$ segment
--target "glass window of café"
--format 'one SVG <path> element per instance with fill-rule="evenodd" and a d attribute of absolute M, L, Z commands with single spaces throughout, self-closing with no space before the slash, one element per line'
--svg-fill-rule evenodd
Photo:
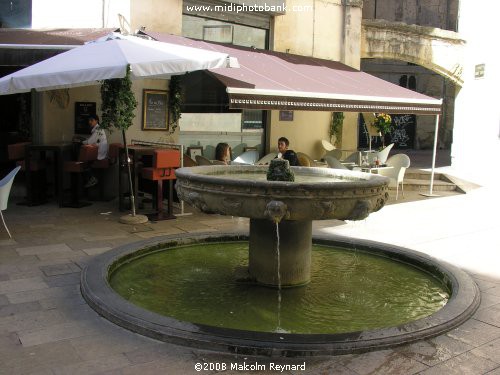
<path fill-rule="evenodd" d="M 268 49 L 269 45 L 268 41 L 269 37 L 269 33 L 267 29 L 250 26 L 202 17 L 183 14 L 182 35 L 190 38 L 214 42 L 232 44 L 240 46 L 251 47 L 259 49 Z"/>

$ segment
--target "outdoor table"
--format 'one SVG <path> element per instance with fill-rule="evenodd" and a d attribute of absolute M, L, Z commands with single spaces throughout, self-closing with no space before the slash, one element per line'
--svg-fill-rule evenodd
<path fill-rule="evenodd" d="M 393 169 L 393 166 L 354 166 L 357 167 L 363 172 L 377 174 L 381 170 Z"/>
<path fill-rule="evenodd" d="M 144 156 L 148 156 L 152 157 L 154 153 L 154 148 L 149 146 L 135 145 L 128 146 L 129 157 L 131 160 L 131 175 L 134 193 L 135 202 L 138 202 L 138 193 L 139 173 L 142 163 L 142 159 Z M 127 179 L 127 183 L 123 184 L 123 179 L 124 175 L 127 176 L 127 158 L 125 154 L 125 148 L 121 146 L 119 154 L 119 211 L 125 211 L 125 197 L 129 189 L 128 176 Z"/>
<path fill-rule="evenodd" d="M 74 147 L 72 143 L 50 143 L 46 144 L 30 144 L 26 146 L 26 157 L 25 161 L 27 193 L 28 206 L 33 202 L 33 192 L 31 186 L 32 172 L 30 167 L 30 163 L 33 157 L 34 153 L 39 152 L 41 159 L 46 159 L 46 152 L 52 152 L 54 160 L 54 189 L 57 200 L 60 207 L 64 206 L 63 205 L 64 190 L 63 183 L 63 167 L 65 159 L 69 159 Z"/>

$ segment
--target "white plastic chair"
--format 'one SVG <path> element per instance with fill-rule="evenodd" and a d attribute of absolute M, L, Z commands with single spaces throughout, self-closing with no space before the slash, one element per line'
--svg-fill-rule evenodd
<path fill-rule="evenodd" d="M 394 167 L 389 169 L 380 169 L 378 172 L 379 174 L 390 178 L 389 186 L 393 187 L 396 186 L 397 193 L 396 194 L 396 201 L 398 198 L 399 191 L 399 187 L 400 183 L 403 197 L 404 197 L 404 184 L 403 182 L 406 169 L 410 167 L 410 158 L 405 154 L 396 154 L 389 158 L 386 162 L 387 166 Z"/>
<path fill-rule="evenodd" d="M 325 154 L 325 158 L 327 156 L 331 156 L 337 159 L 337 160 L 341 160 L 342 156 L 342 150 L 338 149 L 334 149 L 334 150 L 329 151 Z"/>
<path fill-rule="evenodd" d="M 348 168 L 342 164 L 339 160 L 332 156 L 328 155 L 327 154 L 324 158 L 327 163 L 329 168 L 347 170 Z"/>
<path fill-rule="evenodd" d="M 357 164 L 359 164 L 359 160 L 361 159 L 360 154 L 362 154 L 358 151 L 356 151 L 352 153 L 342 161 L 345 162 L 351 162 Z"/>
<path fill-rule="evenodd" d="M 277 157 L 277 153 L 275 152 L 273 152 L 266 155 L 255 163 L 257 165 L 268 165 L 271 161 Z"/>
<path fill-rule="evenodd" d="M 387 145 L 384 149 L 380 150 L 382 151 L 368 153 L 368 160 L 370 164 L 373 164 L 377 158 L 379 160 L 380 164 L 384 164 L 387 162 L 389 154 L 394 145 L 394 143 Z"/>
<path fill-rule="evenodd" d="M 14 169 L 0 181 L 0 216 L 2 220 L 4 226 L 10 238 L 12 238 L 11 234 L 5 222 L 2 211 L 6 210 L 7 208 L 10 191 L 15 177 L 18 172 L 22 167 L 18 166 Z"/>
<path fill-rule="evenodd" d="M 259 152 L 256 150 L 250 150 L 243 153 L 236 158 L 235 158 L 231 164 L 241 164 L 252 165 L 256 163 L 258 161 L 259 157 Z"/>

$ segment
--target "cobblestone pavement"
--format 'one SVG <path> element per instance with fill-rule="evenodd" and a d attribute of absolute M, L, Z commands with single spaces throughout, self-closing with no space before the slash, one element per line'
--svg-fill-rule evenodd
<path fill-rule="evenodd" d="M 246 371 L 226 370 L 195 371 L 195 363 L 256 364 L 265 365 L 268 371 L 271 363 L 305 365 L 305 371 L 286 371 L 282 373 L 333 374 L 500 374 L 500 287 L 498 219 L 487 217 L 488 211 L 496 212 L 487 189 L 479 189 L 473 193 L 388 206 L 362 223 L 322 222 L 314 224 L 316 233 L 337 233 L 404 245 L 449 261 L 471 271 L 482 292 L 481 306 L 473 318 L 460 327 L 439 337 L 392 349 L 354 355 L 300 359 L 252 358 L 199 350 L 161 343 L 124 330 L 101 318 L 84 302 L 79 291 L 80 271 L 89 259 L 118 245 L 160 235 L 190 232 L 245 230 L 248 226 L 247 219 L 198 214 L 135 228 L 117 223 L 116 203 L 101 203 L 81 209 L 60 209 L 52 204 L 35 207 L 25 207 L 12 204 L 4 214 L 15 239 L 11 241 L 0 227 L 0 374 L 213 374 L 221 372 L 229 375 Z M 251 370 L 252 375 L 265 372 Z"/>

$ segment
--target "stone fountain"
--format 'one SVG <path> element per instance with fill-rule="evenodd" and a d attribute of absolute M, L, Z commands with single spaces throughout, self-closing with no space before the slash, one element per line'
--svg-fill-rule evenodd
<path fill-rule="evenodd" d="M 393 245 L 332 235 L 312 237 L 312 221 L 329 219 L 360 220 L 383 207 L 388 198 L 388 178 L 357 172 L 319 168 L 288 167 L 281 161 L 274 161 L 267 179 L 268 168 L 264 166 L 214 166 L 183 168 L 176 170 L 178 196 L 204 212 L 250 217 L 250 234 L 220 233 L 183 234 L 153 238 L 118 247 L 92 259 L 82 272 L 81 289 L 84 298 L 99 314 L 122 327 L 159 340 L 211 350 L 221 350 L 244 355 L 297 356 L 341 354 L 386 348 L 435 336 L 456 327 L 472 316 L 480 302 L 478 287 L 463 271 L 419 253 Z M 234 271 L 247 264 L 231 244 L 241 246 L 245 257 L 248 240 L 248 276 L 252 282 L 242 283 Z M 311 280 L 311 261 L 315 261 L 312 282 L 302 288 L 279 289 L 306 284 Z M 354 253 L 352 258 L 340 258 L 337 249 Z M 423 278 L 421 283 L 411 283 L 410 279 L 417 277 L 415 271 Z M 342 325 L 354 320 L 353 331 Z M 393 263 L 380 271 L 380 262 Z M 278 287 L 275 300 L 274 290 L 259 285 Z M 318 255 L 327 264 L 318 264 Z M 282 303 L 285 316 L 281 319 Z M 355 289 L 361 293 L 352 296 Z"/>
<path fill-rule="evenodd" d="M 294 167 L 290 169 L 288 161 L 274 159 L 269 168 L 265 166 L 210 166 L 176 169 L 177 189 L 179 198 L 205 212 L 250 218 L 249 255 L 249 270 L 250 278 L 261 284 L 278 287 L 288 287 L 306 284 L 310 279 L 312 235 L 312 221 L 332 219 L 349 220 L 363 220 L 371 213 L 380 210 L 388 199 L 388 178 L 376 175 L 324 168 Z M 279 222 L 280 279 L 277 274 L 278 266 L 278 259 L 275 255 L 278 244 L 277 227 Z"/>

